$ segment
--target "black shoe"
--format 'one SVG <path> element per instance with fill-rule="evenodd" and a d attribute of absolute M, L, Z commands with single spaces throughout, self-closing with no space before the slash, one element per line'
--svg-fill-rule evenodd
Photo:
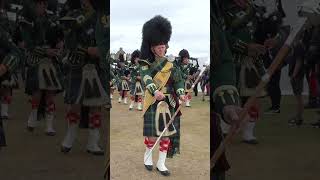
<path fill-rule="evenodd" d="M 152 171 L 153 170 L 153 166 L 151 165 L 144 165 L 145 167 L 148 171 Z"/>
<path fill-rule="evenodd" d="M 170 176 L 170 172 L 168 170 L 164 171 L 160 171 L 157 167 L 157 171 L 159 171 L 161 175 L 166 176 Z"/>
<path fill-rule="evenodd" d="M 104 155 L 104 151 L 95 151 L 87 150 L 87 153 L 98 156 L 103 156 Z"/>
<path fill-rule="evenodd" d="M 65 153 L 66 155 L 69 151 L 70 153 L 71 148 L 66 148 L 68 147 L 61 146 L 61 152 Z"/>
<path fill-rule="evenodd" d="M 1 116 L 1 119 L 6 120 L 10 119 L 9 118 L 8 116 Z"/>
<path fill-rule="evenodd" d="M 258 140 L 254 139 L 250 139 L 252 140 L 243 140 L 242 142 L 247 144 L 254 145 L 259 144 Z"/>
<path fill-rule="evenodd" d="M 314 128 L 320 128 L 320 120 L 314 123 L 311 123 L 311 126 Z"/>

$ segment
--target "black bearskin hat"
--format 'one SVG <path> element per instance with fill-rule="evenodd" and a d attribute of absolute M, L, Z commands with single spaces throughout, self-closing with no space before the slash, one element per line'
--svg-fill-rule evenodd
<path fill-rule="evenodd" d="M 186 49 L 182 49 L 179 53 L 179 55 L 181 60 L 186 57 L 187 58 L 189 59 L 190 58 L 189 53 Z"/>
<path fill-rule="evenodd" d="M 159 15 L 157 15 L 148 21 L 143 25 L 142 34 L 141 56 L 141 59 L 148 60 L 149 62 L 153 62 L 155 58 L 155 57 L 150 48 L 153 46 L 158 45 L 167 45 L 170 39 L 172 33 L 172 29 L 171 24 L 167 19 Z"/>
<path fill-rule="evenodd" d="M 135 64 L 134 60 L 137 58 L 140 58 L 141 52 L 138 50 L 136 50 L 132 53 L 131 58 L 131 63 L 134 64 Z"/>

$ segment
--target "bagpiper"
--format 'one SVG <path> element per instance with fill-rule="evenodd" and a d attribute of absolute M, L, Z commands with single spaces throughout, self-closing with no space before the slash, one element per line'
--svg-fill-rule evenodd
<path fill-rule="evenodd" d="M 1 83 L 10 79 L 12 74 L 18 67 L 23 56 L 23 54 L 16 44 L 14 43 L 13 38 L 10 34 L 11 31 L 9 30 L 7 25 L 8 21 L 6 14 L 5 6 L 4 6 L 6 2 L 4 0 L 0 0 L 0 54 L 0 83 Z M 4 131 L 2 114 L 0 114 L 0 149 L 5 146 L 7 145 Z"/>
<path fill-rule="evenodd" d="M 59 62 L 59 53 L 63 45 L 63 35 L 62 30 L 55 29 L 50 22 L 46 13 L 47 4 L 47 0 L 34 0 L 29 4 L 26 3 L 22 11 L 22 15 L 19 20 L 19 25 L 21 29 L 21 34 L 26 52 L 26 61 L 25 61 L 27 68 L 25 86 L 25 93 L 30 96 L 31 110 L 27 123 L 28 130 L 32 132 L 39 124 L 40 117 L 38 116 L 40 112 L 43 112 L 46 123 L 46 134 L 49 136 L 53 136 L 57 133 L 53 127 L 53 122 L 55 118 L 55 95 L 63 90 L 62 75 Z"/>
<path fill-rule="evenodd" d="M 190 56 L 188 51 L 185 49 L 184 49 L 179 52 L 179 58 L 178 63 L 180 67 L 182 72 L 182 76 L 185 82 L 185 92 L 186 94 L 190 93 L 189 94 L 186 98 L 186 107 L 191 107 L 190 103 L 192 98 L 191 93 L 193 91 L 192 86 L 192 77 L 190 74 L 190 69 L 191 67 L 189 63 Z"/>
<path fill-rule="evenodd" d="M 142 83 L 141 84 L 142 80 L 140 74 L 140 67 L 138 61 L 138 60 L 140 57 L 140 51 L 138 50 L 136 50 L 132 53 L 131 58 L 131 64 L 130 71 L 131 69 L 130 75 L 131 79 L 130 83 L 130 87 L 131 103 L 129 107 L 129 110 L 132 110 L 134 107 L 134 103 L 136 102 L 138 103 L 137 108 L 140 111 L 142 111 L 142 102 L 143 98 L 142 98 L 144 93 Z"/>
<path fill-rule="evenodd" d="M 168 47 L 168 43 L 170 39 L 172 31 L 171 23 L 168 20 L 161 16 L 156 16 L 143 24 L 142 34 L 141 57 L 139 62 L 141 67 L 141 77 L 146 88 L 143 107 L 143 113 L 144 125 L 143 130 L 144 142 L 146 146 L 146 149 L 144 157 L 144 163 L 145 167 L 148 171 L 152 171 L 153 167 L 152 153 L 150 156 L 150 152 L 157 138 L 164 128 L 165 124 L 169 122 L 171 116 L 175 113 L 175 109 L 179 106 L 179 98 L 182 102 L 185 99 L 184 84 L 179 68 L 169 61 L 165 56 L 166 51 Z M 168 169 L 165 165 L 165 161 L 167 156 L 167 151 L 170 144 L 170 140 L 169 137 L 176 134 L 177 130 L 172 123 L 160 141 L 159 152 L 159 158 L 156 167 L 161 174 L 165 176 L 171 175 Z"/>
<path fill-rule="evenodd" d="M 119 56 L 118 69 L 117 76 L 118 74 L 118 87 L 119 95 L 118 103 L 121 103 L 123 99 L 123 103 L 125 104 L 128 104 L 128 93 L 130 90 L 129 84 L 130 82 L 130 72 L 126 66 L 124 58 L 124 54 L 120 54 Z"/>
<path fill-rule="evenodd" d="M 236 71 L 231 51 L 227 40 L 226 34 L 223 30 L 223 23 L 220 4 L 218 0 L 211 2 L 210 32 L 212 40 L 211 44 L 214 46 L 211 49 L 211 65 L 210 63 L 211 75 L 210 82 L 212 89 L 210 93 L 210 105 L 212 109 L 210 112 L 210 157 L 212 158 L 214 154 L 223 140 L 223 135 L 220 124 L 223 121 L 230 125 L 234 125 L 237 123 L 229 118 L 232 114 L 230 110 L 236 111 L 240 104 L 239 95 L 236 84 Z M 211 168 L 210 175 L 210 179 L 217 180 L 225 180 L 225 173 L 230 167 L 226 158 L 225 153 L 223 153 L 216 163 L 215 167 Z M 225 111 L 229 108 L 229 112 Z"/>
<path fill-rule="evenodd" d="M 251 2 L 240 4 L 232 0 L 228 0 L 226 1 L 220 1 L 224 13 L 223 14 L 225 29 L 228 33 L 227 33 L 231 51 L 234 58 L 234 62 L 237 67 L 237 83 L 241 99 L 242 105 L 244 105 L 249 97 L 255 92 L 255 89 L 265 71 L 261 56 L 266 53 L 266 49 L 264 45 L 255 42 L 255 36 L 258 19 L 257 15 L 259 15 L 255 8 L 254 4 Z M 243 142 L 250 144 L 256 144 L 259 142 L 254 135 L 254 130 L 256 122 L 257 121 L 259 112 L 251 113 L 251 119 L 242 129 L 243 135 L 242 133 Z M 229 126 L 222 122 L 223 131 L 226 135 L 229 130 Z M 265 93 L 261 93 L 260 96 L 265 96 Z"/>
<path fill-rule="evenodd" d="M 110 53 L 110 3 L 107 1 L 94 0 L 90 0 L 93 6 L 97 13 L 97 20 L 95 29 L 96 29 L 95 37 L 96 39 L 97 45 L 94 49 L 99 50 L 94 54 L 98 55 L 100 60 L 99 63 L 100 66 L 103 71 L 101 72 L 105 79 L 103 82 L 108 82 L 114 74 L 109 70 L 109 65 L 111 61 Z M 105 169 L 103 173 L 106 180 L 110 180 L 110 120 L 110 116 L 111 100 L 109 97 L 105 106 L 107 114 L 106 117 L 106 135 L 107 139 L 105 153 Z M 105 84 L 106 94 L 108 95 L 110 94 L 110 90 L 107 84 Z"/>
<path fill-rule="evenodd" d="M 12 72 L 10 76 L 5 80 L 1 82 L 0 92 L 1 104 L 1 118 L 4 119 L 9 119 L 9 113 L 8 115 L 9 108 L 10 103 L 11 105 L 12 99 L 12 91 L 13 89 L 17 89 L 19 86 L 18 81 L 17 72 Z M 4 0 L 2 0 L 1 5 L 0 3 L 1 9 L 1 25 L 9 34 L 13 35 L 12 38 L 13 42 L 18 46 L 17 42 L 15 40 L 15 28 L 16 28 L 15 24 L 14 19 L 9 19 L 7 16 L 7 11 L 8 9 L 6 7 L 8 2 Z"/>
<path fill-rule="evenodd" d="M 110 99 L 113 99 L 113 95 L 116 88 L 116 82 L 117 84 L 116 78 L 115 69 L 110 63 Z"/>
<path fill-rule="evenodd" d="M 98 32 L 96 26 L 101 25 L 101 23 L 96 24 L 99 13 L 97 14 L 89 0 L 82 1 L 78 0 L 68 1 L 69 9 L 67 15 L 63 17 L 60 20 L 66 30 L 65 41 L 67 52 L 67 58 L 64 65 L 65 67 L 65 94 L 64 101 L 68 106 L 68 111 L 66 116 L 66 120 L 68 123 L 68 129 L 61 146 L 61 152 L 68 153 L 71 149 L 77 135 L 77 127 L 80 121 L 81 115 L 80 116 L 81 110 L 88 109 L 88 125 L 89 129 L 88 142 L 86 148 L 88 153 L 95 155 L 102 155 L 105 153 L 99 145 L 101 122 L 102 124 L 102 107 L 108 102 L 110 103 L 108 87 L 108 72 L 107 74 L 108 65 L 103 57 L 99 55 L 99 52 L 96 47 L 103 41 L 96 39 L 96 34 L 100 32 L 101 28 Z"/>

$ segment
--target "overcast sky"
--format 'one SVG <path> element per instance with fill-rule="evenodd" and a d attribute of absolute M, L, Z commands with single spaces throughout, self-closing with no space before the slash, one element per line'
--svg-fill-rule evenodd
<path fill-rule="evenodd" d="M 142 34 L 142 27 L 144 23 L 156 15 L 162 15 L 170 20 L 172 27 L 172 35 L 169 44 L 168 54 L 177 55 L 181 49 L 187 49 L 192 57 L 200 57 L 208 59 L 210 52 L 210 15 L 209 0 L 203 0 L 199 1 L 191 0 L 163 0 L 159 1 L 145 0 L 111 0 L 111 44 L 111 52 L 117 52 L 121 46 L 125 52 L 130 53 L 136 49 L 140 49 Z"/>
<path fill-rule="evenodd" d="M 130 53 L 136 49 L 140 49 L 142 35 L 141 33 L 143 24 L 156 15 L 161 15 L 169 19 L 172 25 L 173 31 L 169 45 L 168 54 L 177 55 L 181 49 L 186 48 L 192 57 L 196 57 L 201 58 L 201 61 L 208 61 L 210 52 L 210 18 L 210 0 L 204 0 L 199 1 L 191 0 L 163 0 L 159 1 L 145 0 L 111 0 L 111 52 L 117 52 L 121 46 L 125 52 Z M 291 24 L 296 22 L 297 7 L 297 3 L 301 2 L 306 0 L 282 0 L 284 9 L 287 15 L 287 23 Z M 319 2 L 320 0 L 307 0 Z"/>

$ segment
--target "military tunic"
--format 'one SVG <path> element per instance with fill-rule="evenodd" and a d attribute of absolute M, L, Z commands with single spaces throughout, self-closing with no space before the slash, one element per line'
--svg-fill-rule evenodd
<path fill-rule="evenodd" d="M 173 65 L 169 79 L 166 83 L 162 90 L 162 91 L 165 96 L 165 101 L 169 105 L 169 109 L 172 117 L 175 112 L 175 109 L 178 107 L 177 104 L 179 96 L 184 95 L 184 82 L 182 78 L 181 73 L 178 66 Z M 153 77 L 165 66 L 168 61 L 165 57 L 160 58 L 156 58 L 154 62 L 150 64 L 146 61 L 140 61 L 141 67 L 141 77 L 146 88 L 146 91 L 149 91 L 152 96 L 154 96 L 154 94 L 158 88 L 157 82 L 154 82 Z M 158 130 L 162 131 L 165 124 L 159 125 L 160 129 L 156 129 L 156 119 L 157 105 L 161 102 L 156 100 L 154 103 L 149 106 L 143 116 L 144 117 L 144 121 L 143 136 L 152 137 L 156 137 L 160 135 L 156 131 Z M 169 131 L 173 130 L 173 126 L 169 126 Z M 146 101 L 146 98 L 143 100 Z M 169 119 L 166 120 L 169 121 Z"/>

